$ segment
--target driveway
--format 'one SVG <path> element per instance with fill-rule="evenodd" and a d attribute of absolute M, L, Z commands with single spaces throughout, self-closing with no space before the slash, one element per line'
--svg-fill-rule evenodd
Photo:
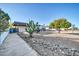
<path fill-rule="evenodd" d="M 12 33 L 14 34 L 9 34 L 6 39 L 6 41 L 5 39 L 2 45 L 0 45 L 0 56 L 37 56 L 38 55 L 36 51 L 31 48 L 24 40 L 23 42 L 23 39 L 19 37 L 16 33 Z"/>

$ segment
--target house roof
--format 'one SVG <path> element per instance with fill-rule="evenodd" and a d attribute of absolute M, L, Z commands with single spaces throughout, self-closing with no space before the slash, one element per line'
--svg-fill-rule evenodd
<path fill-rule="evenodd" d="M 13 25 L 16 26 L 26 26 L 28 24 L 23 22 L 14 21 Z"/>

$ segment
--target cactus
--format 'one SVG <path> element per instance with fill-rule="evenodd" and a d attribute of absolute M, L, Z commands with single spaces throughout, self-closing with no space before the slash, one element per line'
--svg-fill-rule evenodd
<path fill-rule="evenodd" d="M 33 33 L 36 29 L 36 23 L 35 25 L 34 21 L 30 20 L 28 24 L 27 22 L 26 32 L 28 32 L 30 36 L 31 38 Z"/>

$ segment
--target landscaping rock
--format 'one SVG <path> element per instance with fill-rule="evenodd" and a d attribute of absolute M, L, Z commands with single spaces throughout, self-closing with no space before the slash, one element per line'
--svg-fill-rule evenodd
<path fill-rule="evenodd" d="M 66 40 L 68 38 L 65 38 L 65 41 L 63 38 L 55 37 L 44 37 L 40 35 L 38 35 L 33 38 L 29 38 L 27 39 L 23 38 L 33 49 L 37 51 L 39 55 L 44 56 L 79 56 L 79 50 L 74 47 L 73 47 L 70 45 L 68 44 L 72 44 L 72 41 Z M 20 33 L 19 35 L 22 37 L 23 37 L 23 34 Z M 70 39 L 70 38 L 69 37 L 69 39 Z M 63 39 L 63 40 L 62 41 L 62 39 Z"/>

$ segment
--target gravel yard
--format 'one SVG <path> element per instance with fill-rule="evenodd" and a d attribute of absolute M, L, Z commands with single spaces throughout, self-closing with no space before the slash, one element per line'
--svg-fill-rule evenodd
<path fill-rule="evenodd" d="M 38 54 L 42 56 L 79 56 L 79 42 L 71 41 L 76 39 L 77 40 L 79 39 L 77 38 L 69 38 L 63 37 L 59 37 L 55 36 L 57 37 L 53 36 L 42 36 L 45 35 L 40 33 L 40 35 L 36 34 L 32 35 L 35 36 L 33 38 L 29 38 L 28 35 L 29 34 L 19 33 L 18 34 L 19 36 L 25 40 L 23 41 L 26 41 Z M 46 33 L 45 32 L 45 34 L 46 34 Z M 63 34 L 62 33 L 62 35 L 63 35 Z"/>

